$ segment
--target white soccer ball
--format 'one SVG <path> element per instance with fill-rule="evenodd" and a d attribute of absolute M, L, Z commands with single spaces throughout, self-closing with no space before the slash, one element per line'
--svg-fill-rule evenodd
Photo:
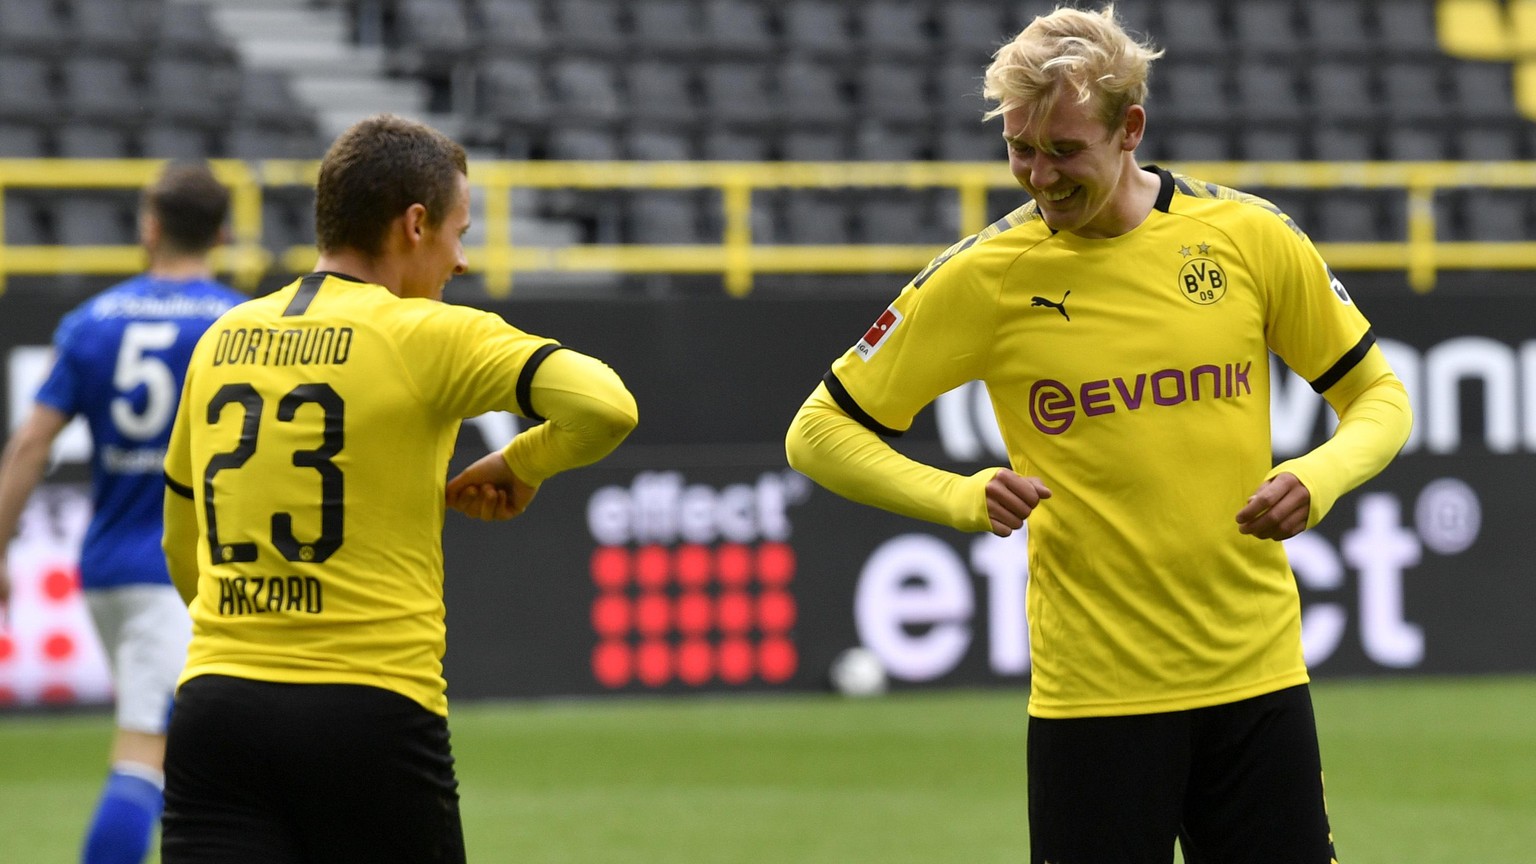
<path fill-rule="evenodd" d="M 879 658 L 873 651 L 863 647 L 853 647 L 841 652 L 833 661 L 829 670 L 829 678 L 834 689 L 843 695 L 854 697 L 868 697 L 884 693 L 888 687 L 886 670 Z"/>

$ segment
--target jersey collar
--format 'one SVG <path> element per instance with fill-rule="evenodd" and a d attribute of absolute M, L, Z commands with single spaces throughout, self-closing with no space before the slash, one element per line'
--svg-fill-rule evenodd
<path fill-rule="evenodd" d="M 329 276 L 348 281 L 361 284 L 372 284 L 363 279 L 336 271 L 314 271 L 311 275 L 323 277 Z"/>
<path fill-rule="evenodd" d="M 1174 178 L 1170 172 L 1154 164 L 1148 164 L 1141 169 L 1158 175 L 1160 182 L 1160 188 L 1158 196 L 1154 204 L 1154 209 L 1165 213 L 1170 212 L 1171 203 L 1175 190 Z"/>

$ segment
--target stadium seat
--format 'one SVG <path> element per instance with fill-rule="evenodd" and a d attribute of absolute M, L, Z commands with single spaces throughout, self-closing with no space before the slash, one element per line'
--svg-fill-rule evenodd
<path fill-rule="evenodd" d="M 146 44 L 150 36 L 137 12 L 140 5 L 116 0 L 72 0 L 69 6 L 72 23 L 71 32 L 77 42 L 77 50 L 91 55 L 139 58 L 148 54 Z"/>
<path fill-rule="evenodd" d="M 933 43 L 929 36 L 926 4 L 896 0 L 863 0 L 854 5 L 853 15 L 860 46 L 867 56 L 884 60 L 900 59 L 915 60 L 928 59 L 933 53 Z"/>
<path fill-rule="evenodd" d="M 626 103 L 631 116 L 642 123 L 692 126 L 701 120 L 699 107 L 689 69 L 684 65 L 673 62 L 652 59 L 633 62 L 623 74 L 628 90 Z"/>
<path fill-rule="evenodd" d="M 1357 126 L 1321 126 L 1312 131 L 1312 146 L 1313 158 L 1320 161 L 1368 161 L 1376 158 L 1371 137 L 1365 129 Z"/>
<path fill-rule="evenodd" d="M 70 246 L 130 244 L 136 242 L 132 208 L 117 196 L 87 194 L 70 195 L 56 200 L 53 207 L 55 230 L 59 244 Z"/>
<path fill-rule="evenodd" d="M 533 59 L 541 56 L 551 49 L 552 43 L 538 0 L 480 0 L 478 5 L 480 49 L 494 56 L 506 54 L 521 58 Z"/>
<path fill-rule="evenodd" d="M 856 129 L 852 139 L 852 158 L 867 161 L 887 161 L 891 162 L 918 161 L 927 158 L 928 143 L 926 129 L 912 126 L 895 126 L 877 121 L 866 121 Z"/>
<path fill-rule="evenodd" d="M 1406 196 L 1399 190 L 1392 190 L 1387 192 L 1374 194 L 1380 214 L 1381 224 L 1384 228 L 1384 239 L 1396 241 L 1406 240 L 1408 234 L 1408 204 Z M 1435 209 L 1443 221 L 1443 207 L 1437 204 Z"/>
<path fill-rule="evenodd" d="M 1157 109 L 1158 116 L 1178 124 L 1189 123 L 1223 123 L 1229 121 L 1234 114 L 1232 102 L 1225 89 L 1226 77 L 1203 63 L 1199 64 L 1182 63 L 1172 65 L 1163 72 L 1160 99 Z"/>
<path fill-rule="evenodd" d="M 114 58 L 81 54 L 69 58 L 62 64 L 61 75 L 65 104 L 70 118 L 81 121 L 129 123 L 141 117 L 145 100 L 132 80 L 130 67 L 125 60 Z"/>
<path fill-rule="evenodd" d="M 148 123 L 139 133 L 141 155 L 146 158 L 183 159 L 204 159 L 217 155 L 206 129 L 195 126 L 174 125 L 166 122 Z"/>
<path fill-rule="evenodd" d="M 933 85 L 936 114 L 946 122 L 955 123 L 976 122 L 993 106 L 982 97 L 986 61 L 978 63 L 966 57 L 948 57 L 936 70 Z"/>
<path fill-rule="evenodd" d="M 969 162 L 1003 162 L 1006 158 L 1006 148 L 1001 138 L 1001 123 L 996 120 L 984 124 L 975 120 L 969 123 L 951 121 L 940 130 L 935 143 L 935 158 L 944 161 Z"/>
<path fill-rule="evenodd" d="M 1457 116 L 1463 120 L 1515 120 L 1518 116 L 1515 109 L 1510 65 L 1505 63 L 1484 63 L 1462 60 L 1451 67 L 1452 100 Z"/>
<path fill-rule="evenodd" d="M 1442 161 L 1450 158 L 1450 145 L 1441 127 L 1431 125 L 1412 127 L 1399 124 L 1382 132 L 1382 144 L 1385 158 L 1392 161 Z"/>
<path fill-rule="evenodd" d="M 836 69 L 830 65 L 805 59 L 790 59 L 777 68 L 777 91 L 785 122 L 797 127 L 816 126 L 841 126 L 848 122 L 853 109 Z"/>
<path fill-rule="evenodd" d="M 1314 240 L 1329 242 L 1373 242 L 1389 238 L 1379 225 L 1379 213 L 1374 195 L 1346 190 L 1333 190 L 1317 203 L 1314 213 L 1316 226 L 1315 233 L 1311 232 Z M 1401 235 L 1389 239 L 1403 239 Z"/>
<path fill-rule="evenodd" d="M 291 128 L 312 128 L 314 124 L 311 110 L 297 99 L 292 90 L 288 76 L 284 71 L 270 69 L 245 69 L 239 77 L 234 109 L 235 116 L 244 122 L 273 124 Z"/>
<path fill-rule="evenodd" d="M 940 48 L 947 57 L 961 58 L 983 69 L 988 60 L 998 47 L 1014 36 L 1012 23 L 1001 4 L 984 0 L 961 0 L 961 2 L 948 2 L 937 4 L 937 17 Z"/>
<path fill-rule="evenodd" d="M 0 52 L 0 121 L 56 121 L 63 112 L 60 101 L 53 93 L 48 65 L 40 58 L 4 55 Z"/>
<path fill-rule="evenodd" d="M 1179 62 L 1226 55 L 1230 52 L 1232 43 L 1222 23 L 1220 14 L 1222 3 L 1217 0 L 1168 0 L 1161 5 L 1164 25 L 1159 33 L 1153 34 L 1161 46 L 1168 50 L 1168 56 Z"/>
<path fill-rule="evenodd" d="M 1249 123 L 1288 124 L 1299 122 L 1306 116 L 1307 110 L 1301 99 L 1291 65 L 1284 63 L 1241 63 L 1236 67 L 1233 82 L 1235 89 L 1234 110 Z"/>
<path fill-rule="evenodd" d="M 44 221 L 37 203 L 26 197 L 7 194 L 4 203 L 4 243 L 13 246 L 46 245 L 51 243 Z M 0 147 L 5 142 L 0 141 Z"/>
<path fill-rule="evenodd" d="M 625 158 L 647 161 L 683 161 L 697 158 L 690 136 L 678 131 L 669 129 L 633 129 L 624 134 L 623 147 L 623 154 Z"/>
<path fill-rule="evenodd" d="M 715 161 L 766 161 L 769 157 L 770 144 L 767 137 L 754 131 L 750 131 L 734 128 L 720 127 L 711 129 L 704 134 L 702 144 L 703 159 Z"/>
<path fill-rule="evenodd" d="M 1458 158 L 1470 161 L 1514 161 L 1522 159 L 1518 127 L 1503 125 L 1494 126 L 1456 125 L 1452 133 L 1456 143 L 1455 150 Z"/>
<path fill-rule="evenodd" d="M 631 193 L 628 197 L 626 211 L 627 221 L 626 238 L 628 242 L 648 244 L 697 244 L 705 241 L 702 229 L 696 192 L 666 190 Z"/>
<path fill-rule="evenodd" d="M 793 244 L 846 244 L 852 241 L 850 216 L 844 194 L 809 190 L 789 190 L 781 196 L 782 223 L 784 227 L 784 241 Z"/>
<path fill-rule="evenodd" d="M 1237 157 L 1249 161 L 1299 161 L 1304 157 L 1303 135 L 1293 127 L 1281 127 L 1279 128 L 1244 128 L 1239 134 Z"/>
<path fill-rule="evenodd" d="M 1441 80 L 1439 67 L 1433 64 L 1399 61 L 1382 68 L 1380 78 L 1383 88 L 1383 102 L 1387 118 L 1392 124 L 1412 123 L 1418 121 L 1443 121 L 1450 116 Z"/>
<path fill-rule="evenodd" d="M 175 120 L 202 123 L 212 128 L 221 128 L 226 124 L 231 104 L 233 79 L 226 68 L 192 59 L 163 55 L 152 62 L 148 71 L 148 103 L 153 116 Z"/>
<path fill-rule="evenodd" d="M 716 56 L 726 59 L 764 59 L 776 54 L 778 47 L 769 19 L 767 7 L 759 0 L 703 0 L 703 44 Z"/>
<path fill-rule="evenodd" d="M 573 52 L 613 57 L 617 56 L 626 48 L 627 40 L 621 16 L 623 4 L 615 0 L 561 0 L 545 6 L 550 14 L 549 33 L 552 43 L 562 55 Z"/>
<path fill-rule="evenodd" d="M 851 51 L 852 39 L 845 5 L 835 0 L 790 0 L 783 4 L 780 11 L 785 51 L 792 56 L 805 56 L 815 58 L 846 58 Z"/>
<path fill-rule="evenodd" d="M 947 227 L 939 230 L 932 217 L 933 202 L 929 190 L 875 190 L 857 194 L 855 198 L 856 230 L 853 237 L 857 242 L 871 244 L 928 244 L 943 245 L 954 241 L 954 231 Z"/>
<path fill-rule="evenodd" d="M 324 154 L 326 144 L 310 133 L 300 130 L 291 130 L 264 124 L 236 123 L 224 132 L 224 151 L 227 156 L 244 159 L 320 159 Z"/>
<path fill-rule="evenodd" d="M 1459 195 L 1462 214 L 1460 239 L 1472 241 L 1525 241 L 1531 239 L 1533 232 L 1529 219 L 1528 190 L 1485 190 L 1465 190 Z"/>
<path fill-rule="evenodd" d="M 770 91 L 767 70 L 763 65 L 752 63 L 721 63 L 706 65 L 701 72 L 706 111 L 712 122 L 739 127 L 767 127 L 778 119 L 776 104 Z"/>
<path fill-rule="evenodd" d="M 459 0 L 398 0 L 395 6 L 394 49 L 387 56 L 394 67 L 411 73 L 430 76 L 446 74 L 470 55 L 475 42 L 467 12 Z"/>
<path fill-rule="evenodd" d="M 1375 5 L 1375 9 L 1379 32 L 1379 48 L 1387 57 L 1395 59 L 1436 58 L 1440 55 L 1432 4 L 1428 2 L 1407 2 L 1403 0 L 1386 0 Z"/>
<path fill-rule="evenodd" d="M 134 155 L 127 132 L 123 127 L 72 122 L 60 126 L 56 133 L 56 139 L 58 155 L 63 158 L 127 158 Z"/>
<path fill-rule="evenodd" d="M 1145 39 L 1153 34 L 1155 26 L 1154 14 L 1160 0 L 1119 0 L 1114 4 L 1117 17 L 1121 20 L 1126 31 L 1138 39 Z M 1161 40 L 1153 40 L 1160 44 Z"/>
<path fill-rule="evenodd" d="M 493 126 L 536 127 L 547 123 L 554 113 L 547 84 L 539 67 L 531 62 L 510 58 L 495 58 L 482 63 L 478 66 L 477 99 L 479 116 L 490 118 Z"/>
<path fill-rule="evenodd" d="M 48 155 L 47 143 L 43 128 L 37 125 L 4 123 L 0 125 L 0 158 L 38 158 Z"/>
<path fill-rule="evenodd" d="M 1372 92 L 1369 67 L 1364 64 L 1345 61 L 1324 61 L 1308 68 L 1311 98 L 1310 103 L 1316 117 L 1324 121 L 1341 120 L 1364 123 L 1379 117 L 1378 103 Z"/>
<path fill-rule="evenodd" d="M 190 59 L 201 59 L 208 62 L 230 62 L 235 56 L 226 39 L 213 23 L 209 5 L 204 3 L 172 2 L 154 2 L 144 8 L 151 14 L 146 30 L 155 36 L 153 55 Z"/>
<path fill-rule="evenodd" d="M 1306 0 L 1301 9 L 1305 37 L 1316 57 L 1337 58 L 1370 56 L 1375 53 L 1378 40 L 1376 32 L 1368 29 L 1366 8 L 1363 0 Z"/>
<path fill-rule="evenodd" d="M 0 0 L 0 55 L 11 56 L 18 54 L 33 53 L 43 56 L 56 56 L 69 50 L 70 39 L 64 21 L 57 13 L 55 4 L 48 0 Z"/>
<path fill-rule="evenodd" d="M 811 162 L 844 161 L 850 157 L 849 147 L 843 136 L 835 131 L 812 129 L 789 129 L 781 135 L 778 147 L 779 156 L 782 160 L 794 162 Z"/>
<path fill-rule="evenodd" d="M 558 61 L 550 68 L 550 78 L 554 95 L 559 104 L 557 121 L 607 125 L 621 120 L 624 115 L 624 105 L 615 71 L 611 66 L 595 58 L 574 57 Z"/>
<path fill-rule="evenodd" d="M 893 62 L 871 62 L 859 69 L 856 76 L 856 90 L 860 116 L 899 124 L 927 126 L 931 120 L 930 113 L 932 101 L 927 92 L 926 73 L 920 64 Z"/>
<path fill-rule="evenodd" d="M 1244 0 L 1244 2 L 1232 4 L 1233 27 L 1236 44 L 1245 58 L 1291 58 L 1299 53 L 1302 43 L 1296 24 L 1293 4 L 1287 0 Z"/>
<path fill-rule="evenodd" d="M 306 188 L 279 188 L 265 190 L 263 197 L 263 223 L 262 246 L 276 254 L 295 246 L 308 247 L 314 245 L 316 236 L 313 190 Z"/>
<path fill-rule="evenodd" d="M 600 129 L 576 127 L 562 127 L 552 131 L 548 140 L 547 155 L 549 159 L 579 161 L 614 161 L 621 158 L 621 152 L 615 135 L 611 132 Z"/>
<path fill-rule="evenodd" d="M 632 29 L 636 52 L 640 56 L 695 59 L 704 47 L 699 10 L 687 0 L 647 0 L 631 5 Z"/>
<path fill-rule="evenodd" d="M 1168 161 L 1179 163 L 1205 161 L 1225 161 L 1234 157 L 1225 134 L 1221 131 L 1206 129 L 1179 129 L 1163 137 L 1162 142 L 1162 151 Z"/>
<path fill-rule="evenodd" d="M 1016 22 L 1019 30 L 1025 28 L 1037 17 L 1050 14 L 1059 4 L 1058 0 L 1023 0 L 1017 7 L 1015 11 Z"/>

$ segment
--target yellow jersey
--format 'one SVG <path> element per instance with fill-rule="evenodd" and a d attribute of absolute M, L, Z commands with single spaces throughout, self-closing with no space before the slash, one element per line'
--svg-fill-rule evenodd
<path fill-rule="evenodd" d="M 189 608 L 195 630 L 181 681 L 206 673 L 279 682 L 363 684 L 399 692 L 440 715 L 447 711 L 441 660 L 445 649 L 442 536 L 447 466 L 462 418 L 497 409 L 536 418 L 528 397 L 533 372 L 558 344 L 513 328 L 495 314 L 424 299 L 399 299 L 382 286 L 318 272 L 229 311 L 206 332 L 192 356 L 165 464 L 168 487 L 194 500 L 197 520 L 197 593 Z"/>
<path fill-rule="evenodd" d="M 878 433 L 899 435 L 935 397 L 971 379 L 986 383 L 1014 471 L 1040 477 L 1055 494 L 1030 515 L 1027 607 L 1033 659 L 1031 713 L 1044 717 L 1104 716 L 1180 710 L 1234 701 L 1305 682 L 1298 593 L 1281 544 L 1240 534 L 1234 517 L 1271 470 L 1269 351 L 1323 392 L 1362 360 L 1375 342 L 1368 323 L 1295 223 L 1260 198 L 1154 169 L 1163 183 L 1155 208 L 1140 226 L 1114 239 L 1089 239 L 1051 230 L 1031 203 L 944 253 L 910 283 L 859 343 L 836 362 L 823 381 L 842 411 Z"/>

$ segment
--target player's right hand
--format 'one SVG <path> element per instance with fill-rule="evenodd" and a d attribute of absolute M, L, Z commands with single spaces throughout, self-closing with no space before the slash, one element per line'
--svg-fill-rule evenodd
<path fill-rule="evenodd" d="M 1039 478 L 1020 476 L 1008 468 L 998 470 L 986 486 L 987 509 L 992 533 L 1005 537 L 1023 526 L 1025 521 L 1042 500 L 1050 498 L 1052 494 Z"/>

